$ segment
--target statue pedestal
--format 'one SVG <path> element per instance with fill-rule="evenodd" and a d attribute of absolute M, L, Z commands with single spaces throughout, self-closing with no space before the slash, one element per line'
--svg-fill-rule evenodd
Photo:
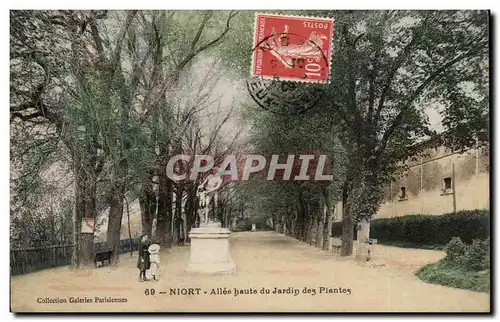
<path fill-rule="evenodd" d="M 230 254 L 229 239 L 230 231 L 226 228 L 221 228 L 220 223 L 209 223 L 203 225 L 198 228 L 194 228 L 190 231 L 189 236 L 191 240 L 191 246 L 190 261 L 187 270 L 188 272 L 207 273 L 232 273 L 236 270 Z"/>

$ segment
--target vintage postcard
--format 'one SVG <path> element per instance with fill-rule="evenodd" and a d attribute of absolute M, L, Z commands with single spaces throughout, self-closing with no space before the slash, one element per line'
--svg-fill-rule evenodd
<path fill-rule="evenodd" d="M 190 10 L 10 10 L 10 310 L 15 313 L 36 312 L 359 312 L 464 312 L 487 313 L 491 312 L 490 135 L 490 11 L 481 10 L 256 10 Z"/>

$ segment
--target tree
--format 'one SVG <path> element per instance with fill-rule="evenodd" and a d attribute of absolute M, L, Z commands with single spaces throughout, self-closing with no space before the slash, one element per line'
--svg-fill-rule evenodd
<path fill-rule="evenodd" d="M 174 182 L 166 175 L 166 162 L 175 154 L 212 154 L 218 163 L 228 154 L 242 154 L 246 148 L 268 156 L 275 154 L 325 154 L 329 162 L 327 167 L 334 177 L 333 182 L 268 182 L 257 175 L 250 182 L 225 184 L 220 193 L 218 218 L 228 227 L 234 217 L 261 216 L 278 230 L 324 248 L 331 228 L 333 204 L 343 200 L 343 255 L 351 255 L 354 223 L 377 213 L 382 195 L 382 187 L 391 180 L 395 170 L 404 170 L 400 163 L 423 152 L 417 141 L 435 136 L 425 110 L 439 107 L 445 131 L 434 141 L 458 150 L 489 141 L 488 116 L 488 17 L 486 12 L 474 11 L 317 11 L 310 15 L 334 17 L 336 21 L 330 83 L 313 85 L 293 84 L 298 95 L 314 90 L 323 94 L 316 106 L 305 109 L 299 101 L 293 107 L 283 104 L 273 111 L 265 111 L 251 101 L 226 103 L 213 92 L 226 68 L 241 81 L 248 78 L 254 18 L 251 12 L 65 11 L 11 11 L 11 131 L 12 215 L 18 227 L 41 226 L 39 212 L 29 209 L 45 204 L 55 205 L 49 213 L 67 213 L 67 197 L 47 204 L 52 194 L 44 188 L 57 185 L 43 175 L 56 163 L 67 169 L 66 184 L 73 187 L 75 263 L 79 268 L 92 263 L 94 235 L 81 233 L 82 219 L 96 219 L 101 208 L 109 208 L 107 243 L 114 252 L 113 262 L 117 262 L 125 196 L 139 198 L 143 232 L 152 235 L 156 216 L 158 243 L 169 246 L 186 240 L 187 229 L 197 225 L 196 187 L 202 175 L 193 182 Z M 238 108 L 243 109 L 252 128 L 246 143 L 241 142 L 240 131 L 224 136 L 223 126 L 229 125 Z M 200 62 L 206 65 L 205 73 L 195 73 Z M 56 223 L 50 229 L 58 231 Z"/>
<path fill-rule="evenodd" d="M 220 44 L 230 29 L 230 24 L 237 12 L 219 13 L 209 12 L 202 12 L 170 13 L 162 12 L 157 18 L 152 20 L 151 28 L 155 31 L 152 46 L 156 48 L 151 81 L 151 95 L 147 96 L 144 106 L 144 124 L 149 124 L 152 129 L 151 134 L 152 142 L 150 146 L 154 152 L 158 151 L 155 164 L 146 168 L 141 190 L 143 192 L 141 209 L 151 211 L 155 202 L 151 190 L 150 183 L 155 175 L 158 176 L 157 221 L 157 235 L 161 244 L 170 246 L 172 242 L 172 220 L 174 215 L 172 207 L 174 188 L 173 182 L 166 175 L 166 164 L 170 157 L 178 152 L 181 145 L 181 139 L 186 129 L 185 124 L 189 122 L 198 107 L 190 105 L 187 109 L 176 115 L 176 92 L 180 87 L 180 77 L 199 56 Z M 153 216 L 144 212 L 144 218 L 148 218 L 144 223 L 147 232 L 150 226 L 149 221 Z M 182 191 L 178 190 L 178 200 L 182 200 Z"/>
<path fill-rule="evenodd" d="M 377 212 L 381 199 L 383 185 L 391 180 L 392 174 L 402 161 L 419 153 L 413 142 L 433 135 L 424 109 L 437 103 L 443 104 L 444 126 L 450 130 L 447 143 L 455 149 L 471 146 L 475 138 L 487 140 L 488 111 L 484 89 L 487 85 L 488 17 L 487 12 L 471 11 L 380 11 L 376 12 L 333 12 L 327 14 L 336 18 L 331 80 L 324 106 L 325 113 L 341 124 L 341 139 L 348 153 L 347 176 L 343 189 L 344 211 L 343 216 L 342 255 L 351 255 L 353 226 L 359 219 L 372 216 Z"/>
<path fill-rule="evenodd" d="M 124 206 L 125 195 L 138 181 L 139 174 L 134 170 L 143 168 L 153 160 L 153 154 L 148 148 L 148 138 L 142 129 L 138 113 L 142 105 L 141 97 L 145 96 L 151 89 L 148 82 L 141 83 L 145 76 L 145 66 L 155 49 L 146 42 L 153 36 L 146 18 L 136 11 L 130 11 L 105 21 L 100 22 L 94 17 L 88 21 L 90 35 L 92 40 L 89 45 L 95 54 L 94 63 L 88 71 L 88 77 L 79 79 L 83 96 L 80 100 L 89 104 L 87 117 L 91 118 L 96 117 L 93 136 L 98 146 L 102 147 L 104 157 L 106 161 L 105 171 L 103 176 L 104 186 L 104 197 L 109 207 L 107 237 L 107 247 L 114 251 L 110 262 L 117 263 L 119 257 L 120 237 Z M 106 30 L 106 24 L 113 23 L 118 24 L 117 34 L 101 31 Z M 141 25 L 140 16 L 146 26 Z M 110 37 L 115 41 L 107 41 Z"/>
<path fill-rule="evenodd" d="M 295 161 L 290 181 L 283 181 L 279 174 L 271 181 L 266 181 L 267 172 L 263 170 L 264 177 L 257 175 L 248 182 L 239 184 L 240 196 L 244 201 L 250 212 L 257 213 L 272 220 L 283 233 L 291 234 L 297 239 L 311 242 L 314 238 L 318 247 L 325 247 L 332 219 L 333 203 L 340 201 L 341 195 L 341 183 L 345 176 L 344 162 L 345 152 L 337 138 L 338 127 L 316 111 L 311 111 L 301 114 L 271 113 L 258 107 L 249 106 L 247 118 L 254 125 L 249 141 L 253 147 L 269 161 L 271 156 L 275 154 L 285 157 L 289 155 L 294 155 Z M 320 155 L 326 156 L 327 164 L 325 170 L 333 175 L 333 181 L 293 181 L 294 176 L 299 174 L 301 163 L 298 156 L 302 154 L 311 154 L 315 156 L 314 160 L 310 161 L 308 173 L 312 180 L 315 175 L 316 165 Z"/>
<path fill-rule="evenodd" d="M 325 87 L 326 94 L 315 109 L 306 113 L 313 119 L 315 114 L 340 128 L 332 135 L 337 136 L 347 154 L 346 161 L 346 176 L 342 183 L 343 219 L 342 255 L 351 255 L 354 224 L 362 218 L 371 217 L 377 212 L 382 196 L 382 187 L 391 180 L 395 170 L 401 170 L 401 162 L 423 152 L 415 142 L 437 136 L 430 126 L 425 110 L 439 106 L 445 133 L 440 136 L 443 140 L 434 140 L 457 150 L 475 145 L 475 141 L 488 142 L 489 133 L 488 124 L 488 13 L 484 11 L 313 11 L 309 15 L 331 17 L 335 19 L 335 29 L 331 67 L 330 84 Z M 251 43 L 251 33 L 241 25 L 233 47 L 223 46 L 226 53 L 235 52 L 235 47 L 244 48 L 243 43 Z M 238 55 L 233 55 L 230 65 L 247 77 L 247 63 Z"/>
<path fill-rule="evenodd" d="M 58 155 L 64 160 L 68 160 L 73 172 L 75 183 L 73 232 L 74 230 L 74 244 L 73 265 L 80 267 L 91 264 L 93 251 L 93 234 L 81 233 L 82 218 L 96 218 L 96 183 L 102 164 L 97 155 L 97 149 L 91 134 L 91 125 L 80 118 L 83 104 L 77 99 L 80 94 L 76 92 L 75 84 L 76 80 L 74 70 L 85 70 L 89 56 L 83 43 L 85 38 L 80 37 L 87 14 L 80 12 L 56 11 L 11 11 L 12 36 L 11 41 L 11 72 L 12 76 L 11 89 L 11 123 L 13 128 L 32 127 L 35 131 L 28 137 L 28 141 L 34 139 L 35 145 L 39 147 L 37 140 L 42 145 L 53 148 L 45 151 L 36 167 L 30 169 L 29 176 L 38 176 L 45 166 L 55 161 L 49 155 Z"/>

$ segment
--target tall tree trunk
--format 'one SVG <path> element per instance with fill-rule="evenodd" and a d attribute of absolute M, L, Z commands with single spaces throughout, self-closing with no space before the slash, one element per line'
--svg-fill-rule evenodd
<path fill-rule="evenodd" d="M 183 246 L 184 246 L 187 240 L 187 224 L 186 226 L 187 221 L 186 217 L 186 213 L 184 212 L 185 213 L 181 216 L 180 231 L 181 235 L 180 240 L 180 245 Z"/>
<path fill-rule="evenodd" d="M 322 245 L 323 250 L 328 250 L 329 244 L 329 239 L 331 234 L 334 216 L 333 218 L 333 210 L 329 206 L 327 211 L 326 218 L 326 219 L 324 223 L 323 232 L 323 247 Z"/>
<path fill-rule="evenodd" d="M 315 234 L 315 245 L 317 248 L 321 248 L 322 246 L 323 229 L 325 220 L 326 218 L 326 212 L 322 210 L 321 215 L 317 216 L 317 220 Z"/>
<path fill-rule="evenodd" d="M 326 217 L 323 223 L 323 242 L 322 249 L 324 250 L 328 250 L 329 242 L 333 221 L 333 216 L 332 207 L 330 199 L 328 192 L 326 188 L 323 189 L 323 194 L 325 210 L 325 217 Z"/>
<path fill-rule="evenodd" d="M 120 247 L 121 233 L 121 225 L 122 223 L 124 203 L 123 204 L 125 188 L 123 184 L 118 185 L 120 186 L 112 190 L 112 194 L 110 197 L 110 203 L 108 224 L 107 235 L 107 246 L 108 250 L 113 250 L 112 255 L 110 261 L 111 264 L 116 264 L 119 260 Z"/>
<path fill-rule="evenodd" d="M 172 231 L 171 227 L 172 223 L 172 188 L 172 181 L 167 177 L 166 172 L 166 164 L 161 164 L 158 175 L 159 179 L 158 205 L 157 220 L 157 234 L 160 244 L 167 247 L 172 247 Z M 162 156 L 166 156 L 167 154 L 167 149 L 165 148 L 160 152 Z M 165 161 L 167 158 L 165 157 Z"/>
<path fill-rule="evenodd" d="M 347 185 L 345 185 L 343 191 L 343 202 L 342 231 L 342 235 L 341 239 L 342 243 L 341 249 L 340 256 L 348 256 L 352 255 L 353 251 L 353 241 L 354 221 L 351 204 L 352 200 L 352 196 L 349 195 L 350 192 Z"/>
<path fill-rule="evenodd" d="M 73 266 L 77 268 L 82 268 L 91 266 L 93 262 L 93 252 L 94 232 L 90 233 L 82 233 L 82 221 L 86 218 L 96 221 L 96 179 L 94 173 L 94 168 L 85 163 L 76 151 L 73 157 L 75 180 L 75 195 L 74 218 L 74 237 L 75 245 L 73 251 Z"/>
<path fill-rule="evenodd" d="M 149 173 L 142 183 L 141 190 L 139 198 L 139 202 L 141 211 L 141 215 L 142 233 L 152 237 L 152 233 L 153 221 L 155 216 L 157 205 L 157 200 L 156 195 L 153 188 L 152 179 L 152 175 Z"/>
<path fill-rule="evenodd" d="M 130 257 L 134 256 L 133 255 L 132 239 L 130 221 L 130 206 L 128 201 L 127 198 L 124 198 L 125 204 L 126 202 L 127 220 L 127 227 L 129 240 L 130 248 Z"/>
<path fill-rule="evenodd" d="M 175 245 L 179 245 L 181 240 L 182 230 L 182 221 L 183 223 L 182 214 L 182 202 L 183 188 L 181 184 L 178 184 L 175 190 L 175 209 L 173 223 L 174 223 L 173 228 L 173 244 Z"/>
<path fill-rule="evenodd" d="M 314 234 L 315 217 L 313 212 L 311 208 L 307 202 L 306 203 L 306 213 L 307 223 L 306 238 L 308 244 L 312 246 Z"/>
<path fill-rule="evenodd" d="M 196 226 L 196 221 L 196 196 L 195 185 L 191 186 L 188 186 L 187 191 L 187 196 L 184 207 L 185 211 L 185 242 L 188 243 L 190 242 L 189 237 L 189 231 Z"/>
<path fill-rule="evenodd" d="M 296 229 L 297 233 L 296 238 L 300 241 L 305 241 L 306 222 L 306 210 L 304 201 L 302 197 L 302 192 L 301 194 L 300 192 L 299 197 L 297 216 Z"/>
<path fill-rule="evenodd" d="M 290 235 L 295 238 L 298 239 L 299 239 L 299 231 L 298 222 L 299 210 L 299 206 L 297 205 L 295 210 L 294 215 L 291 222 L 291 227 L 292 231 Z"/>
<path fill-rule="evenodd" d="M 119 260 L 121 234 L 121 230 L 123 215 L 126 186 L 126 179 L 128 167 L 128 163 L 123 153 L 119 153 L 119 160 L 116 166 L 115 178 L 109 199 L 109 213 L 108 218 L 107 239 L 106 241 L 108 250 L 112 250 L 112 255 L 110 260 L 110 264 L 117 264 Z M 124 148 L 128 148 L 126 142 Z M 127 121 L 126 116 L 124 121 Z"/>
<path fill-rule="evenodd" d="M 297 205 L 295 211 L 292 221 L 292 224 L 293 234 L 290 234 L 296 239 L 300 239 L 299 234 L 300 236 L 298 220 L 299 216 L 299 211 L 300 213 L 299 207 L 301 206 Z"/>

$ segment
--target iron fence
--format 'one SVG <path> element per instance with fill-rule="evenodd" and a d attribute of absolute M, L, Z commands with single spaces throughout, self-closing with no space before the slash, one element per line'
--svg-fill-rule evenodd
<path fill-rule="evenodd" d="M 73 249 L 74 245 L 70 244 L 71 245 L 59 245 L 33 248 L 11 249 L 10 252 L 10 271 L 12 276 L 24 274 L 44 269 L 62 266 L 70 265 L 72 257 Z M 128 239 L 122 239 L 120 242 L 120 253 L 124 253 L 138 250 L 140 243 L 140 238 L 133 238 L 132 240 Z M 94 252 L 107 249 L 106 242 L 101 242 L 99 243 L 94 243 Z"/>

